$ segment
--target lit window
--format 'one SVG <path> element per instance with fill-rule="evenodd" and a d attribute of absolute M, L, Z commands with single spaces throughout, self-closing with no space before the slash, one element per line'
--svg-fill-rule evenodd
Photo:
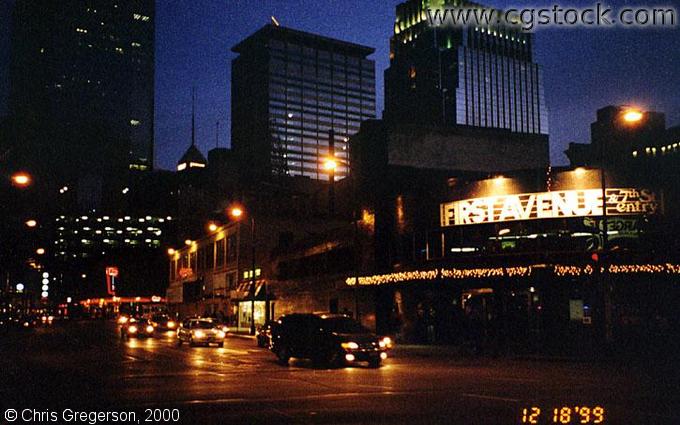
<path fill-rule="evenodd" d="M 119 47 L 116 47 L 115 50 L 117 53 L 122 54 L 124 53 L 123 49 Z"/>
<path fill-rule="evenodd" d="M 130 121 L 130 125 L 135 126 L 136 126 L 140 125 L 140 121 L 135 119 L 131 119 Z"/>
<path fill-rule="evenodd" d="M 133 47 L 141 47 L 141 44 L 136 42 L 132 42 L 131 45 Z"/>
<path fill-rule="evenodd" d="M 88 33 L 87 29 L 80 28 L 76 28 L 76 32 L 85 34 Z"/>

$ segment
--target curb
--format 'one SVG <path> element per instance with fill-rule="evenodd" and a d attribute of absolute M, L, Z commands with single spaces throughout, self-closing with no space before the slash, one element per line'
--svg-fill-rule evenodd
<path fill-rule="evenodd" d="M 253 335 L 237 333 L 227 333 L 227 337 L 232 337 L 244 339 L 255 340 L 257 336 Z"/>

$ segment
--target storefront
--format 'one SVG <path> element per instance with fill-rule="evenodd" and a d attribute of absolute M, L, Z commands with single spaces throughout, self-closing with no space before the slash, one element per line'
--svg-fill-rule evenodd
<path fill-rule="evenodd" d="M 455 190 L 455 199 L 440 204 L 440 228 L 429 232 L 422 248 L 414 246 L 414 255 L 424 251 L 424 258 L 396 272 L 361 277 L 358 283 L 365 297 L 375 297 L 378 332 L 393 334 L 403 342 L 471 344 L 489 351 L 544 352 L 565 355 L 586 355 L 597 350 L 601 339 L 630 340 L 642 330 L 677 322 L 677 314 L 661 300 L 651 301 L 664 296 L 677 300 L 680 284 L 680 263 L 672 252 L 664 252 L 662 196 L 651 190 L 608 179 L 604 203 L 598 170 L 576 169 L 553 174 L 549 180 L 533 185 L 517 179 L 502 177 L 465 183 Z M 345 283 L 353 287 L 357 281 L 350 277 Z M 633 327 L 641 321 L 651 325 Z"/>

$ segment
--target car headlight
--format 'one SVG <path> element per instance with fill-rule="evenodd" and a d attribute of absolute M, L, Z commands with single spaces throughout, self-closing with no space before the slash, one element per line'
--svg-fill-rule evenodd
<path fill-rule="evenodd" d="M 205 332 L 204 332 L 200 330 L 196 330 L 193 335 L 198 338 L 202 338 L 206 336 Z"/>
<path fill-rule="evenodd" d="M 359 347 L 359 345 L 355 342 L 346 342 L 341 344 L 341 347 L 345 349 L 358 349 Z"/>
<path fill-rule="evenodd" d="M 229 328 L 227 326 L 223 326 L 221 330 L 223 330 L 221 331 L 225 333 L 229 332 Z"/>
<path fill-rule="evenodd" d="M 148 325 L 146 328 L 146 332 L 148 333 L 152 333 L 154 331 L 154 327 L 152 325 Z"/>
<path fill-rule="evenodd" d="M 131 326 L 128 328 L 128 332 L 131 333 L 136 333 L 137 331 L 137 327 L 135 326 Z"/>
<path fill-rule="evenodd" d="M 167 327 L 170 328 L 174 328 L 175 326 L 175 322 L 171 321 L 168 321 L 167 323 Z"/>
<path fill-rule="evenodd" d="M 225 338 L 226 334 L 224 331 L 218 331 L 217 333 L 217 337 L 220 338 Z"/>
<path fill-rule="evenodd" d="M 379 346 L 382 348 L 391 348 L 392 346 L 392 342 L 391 338 L 387 337 L 383 337 L 379 342 Z"/>
<path fill-rule="evenodd" d="M 128 319 L 126 316 L 122 316 L 118 319 L 118 323 L 120 324 L 124 324 L 127 323 Z"/>

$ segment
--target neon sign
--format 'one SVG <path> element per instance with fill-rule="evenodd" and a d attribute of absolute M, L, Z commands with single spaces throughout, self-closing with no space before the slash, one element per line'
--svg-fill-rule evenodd
<path fill-rule="evenodd" d="M 106 267 L 107 292 L 110 295 L 115 295 L 116 288 L 115 281 L 119 274 L 119 271 L 117 267 Z"/>
<path fill-rule="evenodd" d="M 441 226 L 444 227 L 473 224 L 492 223 L 523 220 L 597 216 L 602 216 L 602 189 L 586 189 L 496 196 L 463 200 L 441 204 L 440 209 Z M 609 216 L 655 214 L 660 210 L 660 204 L 655 193 L 647 189 L 619 188 L 606 189 L 606 211 Z"/>

